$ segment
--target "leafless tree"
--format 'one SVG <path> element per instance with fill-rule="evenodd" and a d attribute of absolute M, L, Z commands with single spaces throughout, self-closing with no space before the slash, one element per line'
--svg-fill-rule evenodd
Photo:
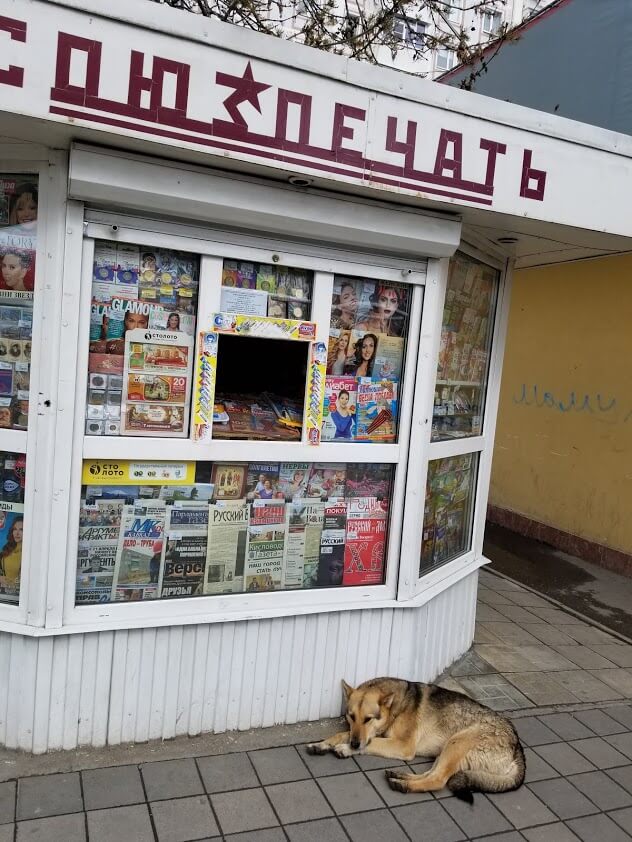
<path fill-rule="evenodd" d="M 469 65 L 473 70 L 460 85 L 468 89 L 505 42 L 516 37 L 507 23 L 500 23 L 492 37 L 482 44 L 477 37 L 479 28 L 456 22 L 455 10 L 459 11 L 458 20 L 472 20 L 472 13 L 500 12 L 508 0 L 385 0 L 154 0 L 172 7 L 203 15 L 277 37 L 300 42 L 325 51 L 346 55 L 375 64 L 389 63 L 384 58 L 394 59 L 404 49 L 413 60 L 418 60 L 438 49 L 454 50 L 456 63 Z M 551 0 L 540 0 L 545 6 Z"/>

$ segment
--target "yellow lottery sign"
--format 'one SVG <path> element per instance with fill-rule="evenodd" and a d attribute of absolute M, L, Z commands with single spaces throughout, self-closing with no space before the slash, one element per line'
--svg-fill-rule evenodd
<path fill-rule="evenodd" d="M 193 485 L 195 481 L 195 462 L 158 462 L 123 460 L 116 461 L 97 459 L 99 460 L 84 460 L 83 464 L 82 479 L 83 484 L 90 485 Z"/>

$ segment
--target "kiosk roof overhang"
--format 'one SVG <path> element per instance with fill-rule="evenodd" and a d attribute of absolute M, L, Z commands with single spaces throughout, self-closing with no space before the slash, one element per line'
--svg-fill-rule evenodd
<path fill-rule="evenodd" d="M 514 254 L 520 267 L 632 250 L 632 218 L 625 208 L 632 193 L 632 138 L 340 57 L 141 0 L 109 0 L 107 7 L 97 0 L 10 0 L 0 21 L 3 38 L 0 77 L 0 139 L 24 141 L 61 148 L 83 141 L 285 181 L 294 176 L 309 180 L 309 187 L 407 205 L 463 219 L 465 234 L 492 251 Z M 508 237 L 517 241 L 509 246 L 497 242 Z"/>

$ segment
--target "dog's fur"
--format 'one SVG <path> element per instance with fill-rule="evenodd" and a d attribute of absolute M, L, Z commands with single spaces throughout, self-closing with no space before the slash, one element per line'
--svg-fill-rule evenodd
<path fill-rule="evenodd" d="M 386 772 L 390 787 L 405 793 L 439 790 L 446 786 L 458 797 L 472 804 L 472 792 L 504 792 L 516 789 L 523 783 L 525 774 L 525 758 L 517 733 L 508 719 L 462 694 L 436 686 L 390 678 L 378 678 L 363 683 L 355 689 L 343 681 L 348 729 L 318 743 L 308 744 L 307 751 L 312 754 L 335 753 L 339 758 L 361 753 L 411 762 L 418 755 L 436 758 L 431 770 L 419 775 L 390 770 Z"/>

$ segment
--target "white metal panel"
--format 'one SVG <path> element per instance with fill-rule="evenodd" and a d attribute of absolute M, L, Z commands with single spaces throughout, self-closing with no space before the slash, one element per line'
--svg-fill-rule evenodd
<path fill-rule="evenodd" d="M 353 684 L 385 674 L 430 682 L 469 646 L 473 637 L 477 575 L 476 571 L 420 607 L 371 609 L 252 620 L 230 623 L 97 632 L 39 638 L 0 633 L 0 673 L 9 679 L 0 684 L 0 744 L 36 753 L 82 745 L 105 745 L 289 723 L 339 715 L 341 707 L 341 677 Z"/>

